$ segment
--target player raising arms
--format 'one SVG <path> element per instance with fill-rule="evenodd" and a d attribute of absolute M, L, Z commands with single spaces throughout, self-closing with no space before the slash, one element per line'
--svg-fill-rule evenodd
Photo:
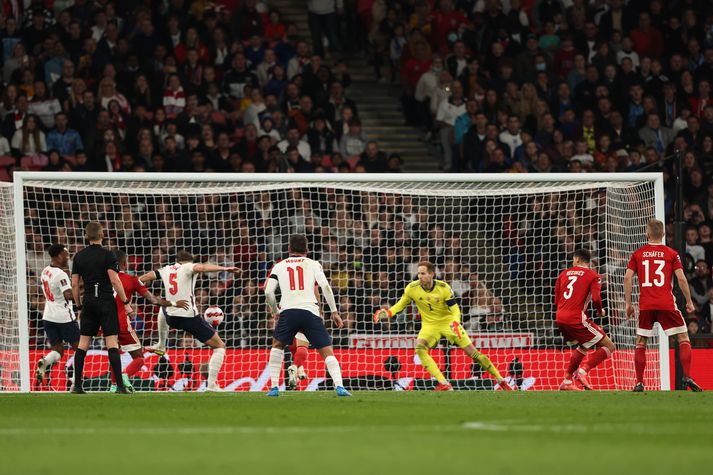
<path fill-rule="evenodd" d="M 205 321 L 196 308 L 194 290 L 197 274 L 215 272 L 231 272 L 236 274 L 241 271 L 236 267 L 227 267 L 211 264 L 193 263 L 193 256 L 187 250 L 179 250 L 177 254 L 177 263 L 146 273 L 139 278 L 141 283 L 146 284 L 160 278 L 164 284 L 166 300 L 175 299 L 179 301 L 184 300 L 190 302 L 189 309 L 181 308 L 176 301 L 176 306 L 162 308 L 158 316 L 159 338 L 159 343 L 149 350 L 159 354 L 165 354 L 167 336 L 169 327 L 186 331 L 200 341 L 213 349 L 208 365 L 207 391 L 222 391 L 217 382 L 217 376 L 222 366 L 225 355 L 225 344 L 211 325 Z"/>
<path fill-rule="evenodd" d="M 51 258 L 50 266 L 43 268 L 40 279 L 44 296 L 46 300 L 42 318 L 45 332 L 50 345 L 50 351 L 37 362 L 36 369 L 36 379 L 38 385 L 42 385 L 47 371 L 51 366 L 62 358 L 64 351 L 64 343 L 68 343 L 76 351 L 80 337 L 80 330 L 72 306 L 73 297 L 70 278 L 63 269 L 67 268 L 69 257 L 69 253 L 64 244 L 52 244 L 47 251 Z"/>
<path fill-rule="evenodd" d="M 340 396 L 352 396 L 344 387 L 339 363 L 334 355 L 331 340 L 320 314 L 315 288 L 315 284 L 319 285 L 331 311 L 332 320 L 338 328 L 342 328 L 343 323 L 338 312 L 333 292 L 327 280 L 320 263 L 307 257 L 308 247 L 305 235 L 292 235 L 289 241 L 289 257 L 275 264 L 268 277 L 265 287 L 267 302 L 273 314 L 277 319 L 268 363 L 271 379 L 271 388 L 267 395 L 274 397 L 279 396 L 279 382 L 284 356 L 284 347 L 293 342 L 297 333 L 301 331 L 322 357 L 335 386 L 336 394 Z M 281 293 L 280 305 L 278 309 L 275 292 L 279 286 Z"/>
<path fill-rule="evenodd" d="M 380 309 L 375 312 L 374 317 L 375 322 L 386 320 L 392 316 L 401 312 L 413 301 L 416 305 L 422 318 L 422 326 L 416 340 L 415 351 L 423 366 L 438 382 L 436 391 L 450 391 L 454 389 L 446 379 L 429 353 L 430 349 L 434 347 L 443 336 L 450 342 L 463 349 L 468 356 L 494 377 L 502 390 L 511 390 L 511 388 L 487 356 L 481 353 L 476 349 L 460 322 L 461 318 L 461 313 L 453 292 L 449 285 L 445 282 L 435 279 L 435 267 L 431 262 L 421 261 L 417 266 L 418 280 L 407 285 L 401 298 L 394 306 L 388 309 Z"/>
<path fill-rule="evenodd" d="M 589 251 L 582 249 L 574 252 L 573 266 L 560 273 L 555 286 L 556 322 L 567 342 L 574 342 L 579 345 L 573 350 L 560 390 L 582 390 L 572 382 L 575 377 L 587 391 L 592 389 L 588 376 L 589 371 L 611 356 L 615 349 L 615 345 L 602 329 L 589 319 L 586 314 L 587 308 L 591 299 L 599 317 L 604 317 L 601 295 L 601 278 L 590 266 L 591 256 Z M 588 350 L 593 347 L 598 347 L 582 365 L 581 363 Z"/>
<path fill-rule="evenodd" d="M 684 386 L 696 392 L 703 390 L 690 378 L 691 354 L 691 346 L 685 321 L 681 313 L 677 308 L 673 294 L 673 275 L 675 275 L 686 301 L 687 313 L 695 310 L 686 278 L 682 266 L 678 252 L 664 244 L 664 224 L 660 220 L 652 219 L 648 223 L 646 232 L 648 243 L 633 253 L 626 270 L 624 281 L 624 287 L 627 318 L 633 318 L 635 311 L 632 301 L 633 275 L 637 275 L 640 290 L 638 326 L 634 359 L 637 383 L 632 391 L 639 392 L 644 391 L 644 373 L 646 365 L 646 347 L 648 338 L 656 335 L 652 325 L 657 321 L 668 337 L 675 335 L 679 343 L 679 353 L 684 375 L 683 380 Z"/>
<path fill-rule="evenodd" d="M 122 302 L 116 297 L 118 314 L 119 318 L 119 344 L 122 351 L 128 352 L 132 360 L 122 373 L 122 378 L 124 385 L 131 393 L 134 389 L 128 378 L 138 372 L 144 364 L 142 345 L 133 328 L 130 318 L 126 313 Z M 128 256 L 123 250 L 115 251 L 120 270 L 118 274 L 124 289 L 127 299 L 131 300 L 134 293 L 142 296 L 152 304 L 162 307 L 175 307 L 190 310 L 190 305 L 188 300 L 169 301 L 160 297 L 154 296 L 141 282 L 138 278 L 127 273 L 128 265 Z M 111 384 L 110 392 L 116 392 L 116 384 Z"/>

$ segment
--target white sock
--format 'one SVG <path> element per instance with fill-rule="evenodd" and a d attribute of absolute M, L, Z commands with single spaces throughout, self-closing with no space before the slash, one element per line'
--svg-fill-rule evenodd
<path fill-rule="evenodd" d="M 339 363 L 335 356 L 331 355 L 324 359 L 328 371 L 334 383 L 335 387 L 343 386 L 343 383 L 341 371 Z"/>
<path fill-rule="evenodd" d="M 61 359 L 61 356 L 57 351 L 53 350 L 48 353 L 48 354 L 44 356 L 45 363 L 45 367 L 49 367 L 50 366 Z"/>
<path fill-rule="evenodd" d="M 160 311 L 158 317 L 158 342 L 157 347 L 165 347 L 167 339 L 169 328 L 167 323 L 166 318 L 162 311 Z"/>
<path fill-rule="evenodd" d="M 269 368 L 271 380 L 271 388 L 279 387 L 280 381 L 280 372 L 281 372 L 284 354 L 284 349 L 272 348 L 270 352 L 269 361 Z"/>
<path fill-rule="evenodd" d="M 223 363 L 226 351 L 225 348 L 214 348 L 211 357 L 208 364 L 208 378 L 207 382 L 208 386 L 216 385 L 217 378 Z"/>

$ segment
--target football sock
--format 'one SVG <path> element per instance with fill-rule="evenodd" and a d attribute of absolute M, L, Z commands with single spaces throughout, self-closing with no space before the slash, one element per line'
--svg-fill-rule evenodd
<path fill-rule="evenodd" d="M 334 383 L 335 387 L 343 386 L 343 383 L 341 371 L 339 363 L 335 356 L 331 355 L 324 359 L 329 374 L 332 379 Z"/>
<path fill-rule="evenodd" d="M 497 368 L 493 365 L 489 358 L 485 355 L 477 351 L 469 356 L 480 365 L 482 369 L 486 370 L 490 374 L 498 381 L 503 379 Z"/>
<path fill-rule="evenodd" d="M 165 348 L 169 329 L 167 321 L 163 311 L 160 311 L 158 315 L 158 342 L 157 346 Z"/>
<path fill-rule="evenodd" d="M 83 381 L 83 371 L 84 363 L 86 355 L 86 351 L 82 349 L 78 348 L 75 350 L 74 361 L 74 377 L 75 387 L 81 389 Z"/>
<path fill-rule="evenodd" d="M 216 384 L 218 374 L 223 364 L 224 359 L 226 351 L 225 348 L 214 348 L 211 357 L 208 364 L 208 378 L 207 383 L 209 387 Z"/>
<path fill-rule="evenodd" d="M 644 345 L 637 344 L 635 350 L 634 361 L 635 365 L 636 379 L 637 383 L 643 383 L 644 373 L 646 365 L 646 346 Z"/>
<path fill-rule="evenodd" d="M 307 348 L 303 346 L 298 346 L 293 354 L 293 361 L 295 365 L 299 368 L 303 365 L 307 357 Z"/>
<path fill-rule="evenodd" d="M 61 355 L 56 351 L 52 350 L 48 354 L 44 356 L 45 364 L 45 368 L 48 368 L 53 364 L 61 359 Z"/>
<path fill-rule="evenodd" d="M 581 368 L 586 372 L 590 372 L 589 371 L 597 366 L 611 356 L 611 351 L 606 347 L 600 347 L 593 353 L 590 356 L 584 363 Z"/>
<path fill-rule="evenodd" d="M 417 345 L 415 351 L 420 360 L 422 365 L 438 382 L 438 383 L 443 384 L 447 382 L 446 378 L 444 376 L 433 359 L 430 355 L 427 348 L 421 345 Z"/>
<path fill-rule="evenodd" d="M 144 366 L 145 362 L 143 357 L 139 357 L 132 360 L 129 364 L 125 369 L 125 374 L 128 376 L 132 376 L 136 374 Z"/>
<path fill-rule="evenodd" d="M 121 375 L 122 370 L 120 353 L 118 348 L 108 348 L 108 357 L 111 369 L 113 376 L 118 388 L 124 388 L 123 381 Z"/>
<path fill-rule="evenodd" d="M 270 352 L 269 361 L 269 369 L 271 381 L 271 388 L 279 387 L 280 383 L 280 374 L 282 367 L 284 352 L 282 349 L 272 348 Z"/>
<path fill-rule="evenodd" d="M 586 350 L 582 348 L 578 347 L 573 350 L 566 370 L 565 379 L 570 381 L 573 374 L 580 365 L 583 359 L 586 355 Z"/>
<path fill-rule="evenodd" d="M 691 355 L 691 346 L 690 341 L 684 341 L 679 343 L 679 357 L 681 362 L 683 373 L 686 377 L 690 377 Z"/>

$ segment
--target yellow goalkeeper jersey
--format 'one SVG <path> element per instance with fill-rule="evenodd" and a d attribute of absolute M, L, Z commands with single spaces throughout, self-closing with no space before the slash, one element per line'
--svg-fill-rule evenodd
<path fill-rule="evenodd" d="M 435 280 L 432 290 L 425 290 L 418 280 L 407 285 L 401 298 L 394 306 L 389 309 L 393 315 L 400 313 L 412 302 L 416 304 L 422 319 L 422 325 L 436 325 L 449 324 L 454 321 L 460 322 L 461 314 L 458 304 L 456 303 L 455 296 L 451 288 L 445 281 Z"/>

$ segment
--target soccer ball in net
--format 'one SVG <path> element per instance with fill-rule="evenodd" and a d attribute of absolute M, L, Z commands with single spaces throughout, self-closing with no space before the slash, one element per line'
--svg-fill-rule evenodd
<path fill-rule="evenodd" d="M 224 313 L 220 307 L 216 306 L 209 306 L 204 313 L 204 319 L 209 323 L 216 329 L 224 319 Z"/>

